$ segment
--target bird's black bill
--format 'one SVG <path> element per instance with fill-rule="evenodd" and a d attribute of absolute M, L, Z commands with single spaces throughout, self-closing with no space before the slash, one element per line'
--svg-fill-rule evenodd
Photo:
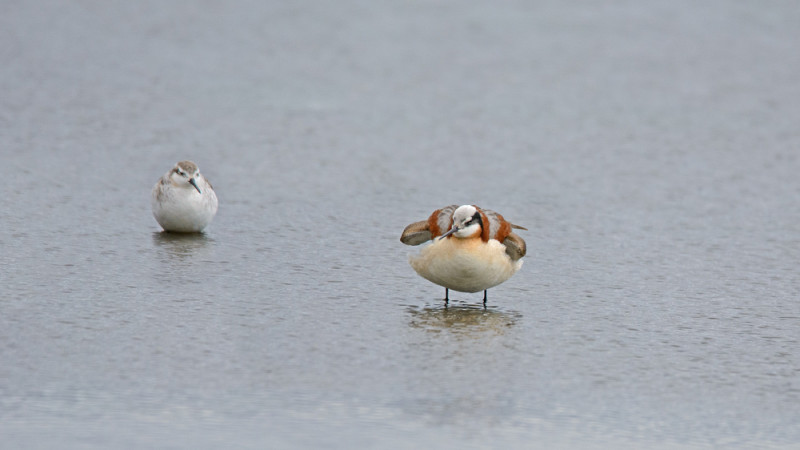
<path fill-rule="evenodd" d="M 452 228 L 444 234 L 439 237 L 439 239 L 443 239 L 457 231 L 458 231 L 458 227 L 454 227 Z"/>
<path fill-rule="evenodd" d="M 189 179 L 189 182 L 198 192 L 199 193 L 203 194 L 197 184 L 196 180 L 194 178 L 190 178 L 192 179 Z"/>

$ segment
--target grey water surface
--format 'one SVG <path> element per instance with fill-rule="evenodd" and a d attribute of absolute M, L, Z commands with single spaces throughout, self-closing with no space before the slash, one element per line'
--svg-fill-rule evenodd
<path fill-rule="evenodd" d="M 796 2 L 470 1 L 40 1 L 0 2 L 0 448 L 632 448 L 800 448 L 800 8 Z M 479 294 L 452 293 L 446 308 L 443 289 L 415 275 L 406 259 L 416 249 L 399 243 L 402 228 L 453 202 L 479 204 L 524 227 L 529 252 L 521 272 L 490 292 L 485 310 Z M 220 211 L 204 235 L 162 234 L 150 213 L 150 188 L 179 159 L 192 159 L 216 187 Z"/>

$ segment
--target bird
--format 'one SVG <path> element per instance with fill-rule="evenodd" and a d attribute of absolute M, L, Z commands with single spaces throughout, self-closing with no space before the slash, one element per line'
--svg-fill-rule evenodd
<path fill-rule="evenodd" d="M 218 209 L 218 200 L 211 184 L 200 172 L 198 166 L 192 161 L 185 160 L 179 162 L 169 171 L 163 175 L 153 188 L 151 199 L 152 212 L 156 220 L 165 231 L 186 233 L 201 232 L 213 219 Z"/>
<path fill-rule="evenodd" d="M 511 230 L 515 229 L 528 230 L 524 227 L 507 222 L 504 217 L 496 212 L 473 205 L 451 205 L 436 210 L 425 220 L 413 223 L 405 227 L 400 239 L 405 244 L 415 246 L 433 240 L 430 244 L 422 248 L 419 255 L 409 255 L 409 263 L 420 276 L 445 288 L 445 303 L 449 303 L 449 290 L 470 293 L 484 291 L 483 304 L 487 302 L 487 290 L 506 281 L 522 267 L 526 249 L 525 241 Z"/>

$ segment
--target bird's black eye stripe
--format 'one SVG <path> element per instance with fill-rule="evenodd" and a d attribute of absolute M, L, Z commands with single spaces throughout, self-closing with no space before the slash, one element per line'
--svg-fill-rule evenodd
<path fill-rule="evenodd" d="M 479 224 L 479 225 L 483 226 L 481 216 L 479 212 L 476 212 L 472 217 L 465 225 L 467 226 L 475 224 Z"/>

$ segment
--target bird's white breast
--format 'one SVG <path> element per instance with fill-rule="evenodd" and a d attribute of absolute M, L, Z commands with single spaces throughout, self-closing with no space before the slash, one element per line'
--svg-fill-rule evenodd
<path fill-rule="evenodd" d="M 170 184 L 159 183 L 153 188 L 152 203 L 153 214 L 157 221 L 165 230 L 181 232 L 195 232 L 200 231 L 208 225 L 216 213 L 218 206 L 218 200 L 212 188 L 204 181 L 200 185 L 202 194 L 192 187 L 187 188 Z"/>
<path fill-rule="evenodd" d="M 418 274 L 432 282 L 452 290 L 463 292 L 476 292 L 493 287 L 509 279 L 523 264 L 522 260 L 514 261 L 506 254 L 504 245 L 494 239 L 484 242 L 478 238 L 472 239 L 453 238 L 437 239 L 422 249 L 419 255 L 410 255 L 409 260 L 410 264 Z"/>

